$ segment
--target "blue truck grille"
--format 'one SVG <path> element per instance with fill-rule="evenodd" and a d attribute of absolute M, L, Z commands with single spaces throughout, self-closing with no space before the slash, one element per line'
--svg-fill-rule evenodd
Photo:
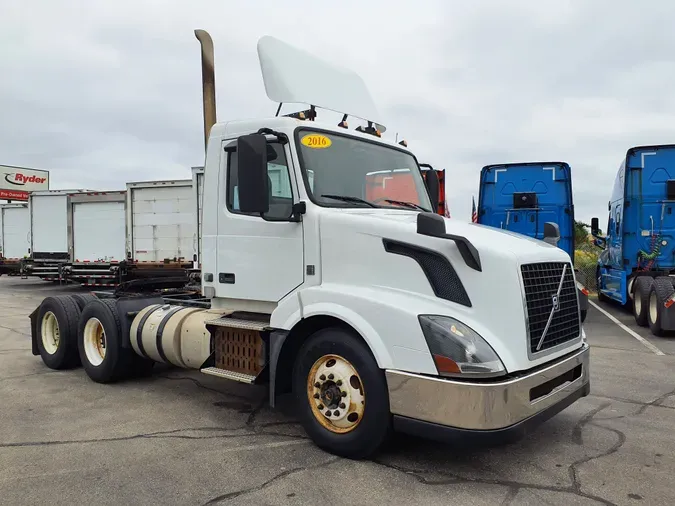
<path fill-rule="evenodd" d="M 521 265 L 521 272 L 524 286 L 527 311 L 527 325 L 529 336 L 530 353 L 534 354 L 578 338 L 580 334 L 580 326 L 578 302 L 576 284 L 574 280 L 572 264 L 563 262 L 548 262 Z"/>

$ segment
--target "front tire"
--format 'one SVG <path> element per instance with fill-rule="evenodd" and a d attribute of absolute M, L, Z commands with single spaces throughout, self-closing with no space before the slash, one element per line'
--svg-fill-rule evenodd
<path fill-rule="evenodd" d="M 59 370 L 73 368 L 79 366 L 79 359 L 77 347 L 77 333 L 80 310 L 72 299 L 68 296 L 47 297 L 39 307 L 37 330 L 37 344 L 40 355 L 45 365 L 52 369 Z"/>
<path fill-rule="evenodd" d="M 297 410 L 303 427 L 315 444 L 326 451 L 346 458 L 359 459 L 372 455 L 381 447 L 391 433 L 391 418 L 387 385 L 383 371 L 379 368 L 368 346 L 352 332 L 338 328 L 327 328 L 319 331 L 308 338 L 299 351 L 293 371 L 293 387 Z"/>
<path fill-rule="evenodd" d="M 636 322 L 639 326 L 646 327 L 648 324 L 649 301 L 651 289 L 653 282 L 653 278 L 646 276 L 641 276 L 636 279 L 634 283 L 633 314 Z"/>

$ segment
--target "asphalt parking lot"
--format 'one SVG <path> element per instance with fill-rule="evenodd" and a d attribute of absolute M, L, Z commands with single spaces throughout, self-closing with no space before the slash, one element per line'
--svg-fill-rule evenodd
<path fill-rule="evenodd" d="M 601 308 L 617 321 L 591 306 L 585 327 L 592 348 L 591 393 L 549 421 L 524 440 L 509 446 L 471 451 L 402 436 L 374 461 L 350 462 L 322 452 L 310 443 L 289 412 L 272 412 L 266 406 L 265 390 L 181 370 L 164 369 L 149 378 L 113 385 L 99 385 L 89 380 L 81 369 L 61 372 L 49 370 L 30 351 L 28 315 L 45 296 L 78 289 L 2 276 L 0 280 L 0 496 L 2 504 L 161 504 L 165 505 L 240 504 L 290 505 L 295 504 L 367 505 L 392 504 L 532 505 L 551 504 L 675 504 L 675 489 L 671 486 L 675 463 L 675 338 L 656 338 L 636 327 L 629 314 L 603 304 Z"/>

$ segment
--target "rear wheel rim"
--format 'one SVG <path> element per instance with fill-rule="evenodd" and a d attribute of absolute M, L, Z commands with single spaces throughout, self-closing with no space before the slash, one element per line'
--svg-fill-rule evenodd
<path fill-rule="evenodd" d="M 41 331 L 42 341 L 44 349 L 50 356 L 57 352 L 60 341 L 60 330 L 58 322 L 54 314 L 50 311 L 47 311 L 43 317 L 41 325 Z"/>
<path fill-rule="evenodd" d="M 634 309 L 636 316 L 640 316 L 642 311 L 641 292 L 637 289 L 634 294 Z"/>
<path fill-rule="evenodd" d="M 649 314 L 651 322 L 654 323 L 657 321 L 658 313 L 658 302 L 655 290 L 650 294 L 649 303 Z"/>
<path fill-rule="evenodd" d="M 104 327 L 97 318 L 90 318 L 85 325 L 83 336 L 84 351 L 87 358 L 91 365 L 98 366 L 103 362 L 106 354 L 106 345 L 107 345 Z"/>
<path fill-rule="evenodd" d="M 365 394 L 361 379 L 355 367 L 344 358 L 338 355 L 329 354 L 321 357 L 314 363 L 307 376 L 307 396 L 313 415 L 322 426 L 333 433 L 344 434 L 350 432 L 356 428 L 362 420 L 365 407 Z"/>

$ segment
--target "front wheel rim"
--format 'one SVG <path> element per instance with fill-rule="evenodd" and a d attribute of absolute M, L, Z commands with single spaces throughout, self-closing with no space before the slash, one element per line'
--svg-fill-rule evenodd
<path fill-rule="evenodd" d="M 350 432 L 356 428 L 362 420 L 365 407 L 365 395 L 361 379 L 356 369 L 350 362 L 341 356 L 331 354 L 320 357 L 312 366 L 307 377 L 307 396 L 313 414 L 316 419 L 323 427 L 332 432 L 342 434 Z"/>
<path fill-rule="evenodd" d="M 96 318 L 90 318 L 85 325 L 83 336 L 84 351 L 87 358 L 91 365 L 98 366 L 103 362 L 106 354 L 106 347 L 107 345 L 105 331 L 101 322 Z"/>
<path fill-rule="evenodd" d="M 634 309 L 636 316 L 640 316 L 642 311 L 641 292 L 638 290 L 636 290 L 634 296 Z"/>
<path fill-rule="evenodd" d="M 41 325 L 41 333 L 43 346 L 45 350 L 50 356 L 57 352 L 60 341 L 60 330 L 58 322 L 54 314 L 50 311 L 47 311 L 43 317 Z"/>
<path fill-rule="evenodd" d="M 658 313 L 658 302 L 656 292 L 652 292 L 650 296 L 649 303 L 649 314 L 651 322 L 654 323 L 657 321 Z"/>

